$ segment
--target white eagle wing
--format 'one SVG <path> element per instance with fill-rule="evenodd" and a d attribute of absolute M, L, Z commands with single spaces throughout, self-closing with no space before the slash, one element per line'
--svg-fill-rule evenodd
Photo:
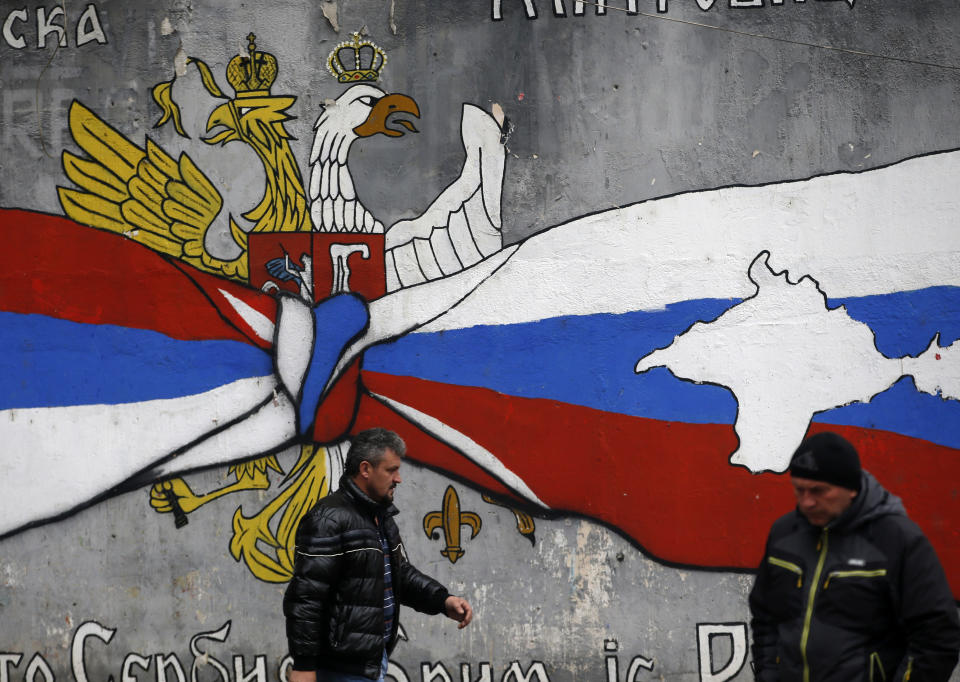
<path fill-rule="evenodd" d="M 461 173 L 434 201 L 422 215 L 414 219 L 396 222 L 386 233 L 386 252 L 387 290 L 393 291 L 454 274 L 479 262 L 502 248 L 501 198 L 506 156 L 499 123 L 487 112 L 473 105 L 463 104 L 461 134 L 466 156 Z"/>

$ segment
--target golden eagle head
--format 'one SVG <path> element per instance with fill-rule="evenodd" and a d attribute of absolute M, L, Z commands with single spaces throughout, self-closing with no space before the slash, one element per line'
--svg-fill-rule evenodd
<path fill-rule="evenodd" d="M 203 140 L 210 144 L 225 144 L 231 141 L 239 140 L 251 143 L 267 144 L 292 137 L 285 128 L 284 123 L 295 118 L 286 112 L 297 98 L 290 96 L 267 96 L 256 95 L 235 97 L 216 107 L 208 117 L 206 129 L 210 135 Z"/>

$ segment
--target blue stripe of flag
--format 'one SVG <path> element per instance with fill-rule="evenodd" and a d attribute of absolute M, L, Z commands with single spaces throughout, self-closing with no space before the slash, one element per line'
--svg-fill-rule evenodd
<path fill-rule="evenodd" d="M 732 392 L 720 386 L 699 385 L 677 379 L 667 369 L 657 368 L 639 376 L 633 372 L 637 360 L 652 351 L 670 345 L 675 337 L 698 321 L 712 321 L 740 300 L 706 299 L 669 304 L 664 310 L 551 318 L 528 323 L 478 327 L 434 333 L 412 334 L 367 352 L 364 369 L 464 386 L 488 388 L 504 394 L 527 398 L 542 398 L 632 416 L 689 423 L 734 423 L 738 408 Z M 865 323 L 874 331 L 878 350 L 889 357 L 916 355 L 924 350 L 938 331 L 943 347 L 960 338 L 960 287 L 934 287 L 929 289 L 867 297 L 829 300 L 830 308 L 843 304 L 851 317 Z M 906 377 L 868 404 L 857 404 L 816 415 L 814 421 L 884 429 L 960 448 L 960 403 L 917 392 Z"/>
<path fill-rule="evenodd" d="M 190 341 L 173 339 L 159 332 L 115 326 L 79 323 L 38 315 L 0 312 L 0 409 L 97 404 L 116 404 L 177 397 L 199 393 L 239 379 L 270 374 L 273 370 L 270 356 L 260 349 L 242 342 L 214 340 Z"/>

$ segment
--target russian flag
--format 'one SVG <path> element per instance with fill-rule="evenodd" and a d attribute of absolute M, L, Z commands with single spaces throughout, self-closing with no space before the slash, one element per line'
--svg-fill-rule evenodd
<path fill-rule="evenodd" d="M 672 565 L 739 570 L 756 568 L 771 521 L 795 506 L 784 464 L 806 433 L 833 429 L 855 444 L 867 469 L 903 500 L 908 511 L 932 541 L 960 597 L 960 417 L 957 359 L 950 346 L 960 337 L 960 241 L 955 228 L 960 153 L 925 156 L 866 173 L 844 173 L 760 187 L 733 187 L 674 196 L 587 216 L 523 241 L 515 255 L 461 304 L 426 328 L 366 352 L 363 381 L 379 405 L 365 407 L 361 427 L 399 415 L 432 437 L 415 439 L 412 455 L 432 467 L 525 501 L 542 513 L 583 515 L 618 529 L 652 557 Z M 747 386 L 802 361 L 815 370 L 769 389 L 762 403 L 784 411 L 827 388 L 850 397 L 818 405 L 790 423 L 749 423 L 756 405 L 710 376 L 730 373 L 713 358 L 737 356 L 722 333 L 711 337 L 695 360 L 706 372 L 692 379 L 666 364 L 636 374 L 637 361 L 677 344 L 695 329 L 709 331 L 761 293 L 750 266 L 766 251 L 770 281 L 779 281 L 777 320 L 747 318 L 738 329 L 741 338 L 763 338 L 773 325 L 789 342 L 764 348 L 767 364 L 737 368 Z M 847 338 L 807 348 L 790 346 L 791 335 L 817 338 L 813 312 L 853 330 L 869 347 L 849 348 Z M 750 468 L 733 464 L 746 448 L 771 454 L 768 464 Z M 793 295 L 802 293 L 820 307 L 792 315 Z M 856 377 L 850 358 L 870 360 L 868 375 Z M 856 391 L 872 381 L 881 387 L 870 394 Z M 517 494 L 517 479 L 529 486 L 530 495 Z M 468 460 L 455 457 L 456 452 L 477 453 Z"/>

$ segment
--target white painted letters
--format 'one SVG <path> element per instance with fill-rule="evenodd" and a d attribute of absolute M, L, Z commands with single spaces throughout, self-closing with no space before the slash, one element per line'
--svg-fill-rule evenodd
<path fill-rule="evenodd" d="M 400 666 L 392 661 L 388 661 L 386 677 L 392 678 L 393 682 L 410 682 L 410 681 L 405 672 Z"/>
<path fill-rule="evenodd" d="M 501 682 L 535 682 L 549 682 L 549 678 L 542 662 L 537 661 L 532 663 L 528 670 L 524 673 L 520 665 L 519 661 L 513 661 L 503 676 Z"/>
<path fill-rule="evenodd" d="M 503 19 L 502 12 L 502 4 L 503 0 L 492 0 L 492 16 L 493 20 L 498 21 Z M 533 0 L 522 0 L 524 5 L 527 19 L 537 19 L 537 14 Z"/>
<path fill-rule="evenodd" d="M 85 654 L 85 640 L 89 637 L 95 637 L 106 643 L 110 642 L 117 630 L 107 628 L 94 621 L 89 621 L 82 624 L 74 634 L 71 650 L 72 671 L 76 682 L 88 682 L 84 666 Z"/>
<path fill-rule="evenodd" d="M 107 42 L 95 5 L 91 3 L 86 8 L 78 21 L 76 29 L 76 44 L 78 47 L 92 41 L 102 44 Z"/>
<path fill-rule="evenodd" d="M 191 668 L 191 682 L 198 682 L 198 669 L 208 665 L 217 671 L 223 682 L 230 682 L 230 676 L 226 667 L 217 659 L 211 656 L 205 651 L 201 651 L 197 645 L 200 639 L 210 639 L 221 642 L 225 641 L 228 637 L 232 621 L 227 621 L 218 631 L 200 633 L 191 638 L 189 648 L 194 658 Z"/>
<path fill-rule="evenodd" d="M 222 643 L 228 640 L 232 624 L 229 620 L 217 630 L 197 633 L 190 638 L 188 646 L 193 661 L 188 675 L 176 651 L 146 655 L 129 651 L 123 655 L 119 676 L 108 675 L 122 682 L 268 682 L 268 655 L 256 652 L 249 669 L 242 654 L 232 654 L 232 665 L 227 665 L 213 656 L 206 646 L 201 647 L 201 639 Z M 386 677 L 392 682 L 544 682 L 551 682 L 544 661 L 533 660 L 525 663 L 515 659 L 498 671 L 490 661 L 464 662 L 423 661 L 419 663 L 420 674 L 411 679 L 400 665 L 389 660 Z M 743 669 L 747 653 L 747 630 L 745 623 L 697 624 L 698 662 L 701 682 L 727 682 Z M 602 648 L 605 682 L 641 682 L 654 667 L 654 660 L 638 654 L 628 659 L 619 655 L 620 645 L 616 639 L 604 639 Z M 73 634 L 70 658 L 74 682 L 89 682 L 87 653 L 97 648 L 88 646 L 91 637 L 109 645 L 118 630 L 87 620 Z M 22 677 L 13 675 L 25 656 L 23 652 L 0 652 L 0 682 L 56 682 L 56 674 L 41 653 L 34 654 Z M 280 682 L 288 682 L 293 662 L 289 655 L 284 655 L 276 669 L 276 679 Z M 716 646 L 716 639 L 729 638 L 729 646 Z"/>
<path fill-rule="evenodd" d="M 249 672 L 244 673 L 244 660 L 242 655 L 235 655 L 233 659 L 234 667 L 234 682 L 267 682 L 266 665 L 266 656 L 260 654 L 255 657 L 254 666 Z"/>
<path fill-rule="evenodd" d="M 289 678 L 289 672 L 292 668 L 293 660 L 291 656 L 288 655 L 283 658 L 279 667 L 278 675 L 280 682 L 288 682 Z M 406 682 L 406 680 L 402 681 Z"/>
<path fill-rule="evenodd" d="M 138 682 L 136 677 L 133 672 L 134 664 L 144 670 L 148 670 L 150 665 L 151 659 L 135 653 L 129 653 L 124 659 L 122 667 L 121 682 Z"/>
<path fill-rule="evenodd" d="M 573 0 L 573 16 L 581 16 L 585 14 L 587 4 L 595 6 L 597 15 L 606 15 L 609 0 Z M 764 0 L 727 0 L 727 7 L 734 9 L 756 8 L 765 6 Z M 567 17 L 564 0 L 553 0 L 554 15 L 558 17 Z M 494 20 L 502 20 L 502 0 L 493 0 L 492 16 Z M 526 19 L 538 19 L 536 9 L 532 0 L 523 0 L 527 10 Z M 717 0 L 696 0 L 698 7 L 703 11 L 709 11 L 715 7 Z M 626 0 L 626 15 L 635 15 L 639 13 L 637 0 Z M 656 0 L 656 11 L 662 14 L 669 12 L 669 0 Z M 857 0 L 819 0 L 823 2 L 846 2 L 852 10 Z M 770 0 L 770 6 L 781 6 L 785 5 L 785 0 Z M 796 4 L 804 4 L 806 0 L 792 0 Z"/>
<path fill-rule="evenodd" d="M 65 14 L 63 6 L 58 3 L 47 7 L 41 6 L 33 10 L 24 7 L 11 10 L 3 18 L 0 33 L 3 39 L 1 43 L 18 50 L 26 48 L 29 43 L 33 43 L 36 49 L 45 49 L 49 44 L 63 48 L 69 47 L 70 24 L 74 26 L 74 39 L 75 47 L 81 47 L 89 43 L 104 44 L 108 43 L 97 6 L 89 2 L 81 14 Z M 30 11 L 35 11 L 36 35 L 32 34 Z"/>
<path fill-rule="evenodd" d="M 607 638 L 604 642 L 604 652 L 608 654 L 605 658 L 607 678 L 607 682 L 620 682 L 619 673 L 619 658 L 615 653 L 620 649 L 617 640 Z M 639 682 L 638 677 L 641 668 L 649 671 L 653 669 L 654 665 L 654 661 L 638 654 L 632 659 L 623 682 Z"/>
<path fill-rule="evenodd" d="M 9 673 L 9 667 L 12 662 L 13 667 L 17 667 L 22 658 L 22 654 L 2 653 L 4 654 L 0 654 L 0 682 L 10 682 Z"/>
<path fill-rule="evenodd" d="M 160 654 L 156 654 L 155 658 L 156 664 L 156 678 L 157 682 L 168 682 L 167 671 L 168 667 L 172 669 L 177 682 L 186 682 L 185 674 L 182 665 L 176 655 L 172 653 L 167 655 Z"/>
<path fill-rule="evenodd" d="M 26 671 L 24 678 L 25 682 L 37 682 L 37 674 L 39 673 L 46 682 L 54 682 L 54 674 L 43 656 L 38 653 L 31 659 Z"/>
<path fill-rule="evenodd" d="M 697 625 L 697 640 L 699 659 L 700 678 L 701 682 L 725 682 L 736 676 L 742 668 L 746 660 L 747 650 L 747 627 L 745 623 L 724 623 L 716 624 L 702 623 Z M 713 670 L 712 655 L 713 640 L 717 637 L 730 637 L 730 659 L 717 670 Z"/>
<path fill-rule="evenodd" d="M 48 16 L 46 8 L 41 7 L 37 9 L 37 18 L 38 48 L 42 48 L 46 47 L 46 39 L 47 35 L 54 32 L 58 34 L 58 43 L 60 47 L 66 47 L 67 43 L 66 32 L 62 26 L 57 24 L 52 23 L 55 18 L 64 16 L 64 9 L 60 6 L 54 6 Z"/>
<path fill-rule="evenodd" d="M 421 676 L 422 682 L 453 682 L 442 662 L 435 663 L 437 664 L 421 663 Z"/>
<path fill-rule="evenodd" d="M 15 35 L 13 31 L 13 25 L 15 21 L 26 22 L 28 17 L 27 9 L 23 8 L 22 9 L 14 10 L 9 13 L 4 22 L 2 31 L 4 39 L 9 46 L 15 49 L 23 49 L 26 45 L 26 41 L 22 35 Z"/>
<path fill-rule="evenodd" d="M 485 661 L 478 664 L 480 677 L 475 680 L 471 679 L 471 666 L 467 663 L 461 664 L 461 677 L 460 682 L 491 682 L 491 665 Z"/>

